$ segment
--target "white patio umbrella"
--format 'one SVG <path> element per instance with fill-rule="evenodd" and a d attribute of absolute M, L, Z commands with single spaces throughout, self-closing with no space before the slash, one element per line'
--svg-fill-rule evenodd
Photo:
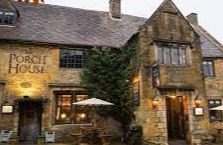
<path fill-rule="evenodd" d="M 222 105 L 220 106 L 219 106 L 209 109 L 210 110 L 219 110 L 223 111 L 223 105 Z"/>
<path fill-rule="evenodd" d="M 75 105 L 80 105 L 87 106 L 85 105 L 90 106 L 106 106 L 113 105 L 115 104 L 99 99 L 95 98 L 92 98 L 88 99 L 74 103 L 72 104 Z"/>
<path fill-rule="evenodd" d="M 86 106 L 110 106 L 115 104 L 99 99 L 95 98 L 91 98 L 89 99 L 88 99 L 81 101 L 73 103 L 73 105 Z M 94 113 L 93 120 L 93 125 L 95 125 L 96 121 L 95 119 L 97 118 L 95 117 L 96 115 L 94 110 L 93 109 Z"/>

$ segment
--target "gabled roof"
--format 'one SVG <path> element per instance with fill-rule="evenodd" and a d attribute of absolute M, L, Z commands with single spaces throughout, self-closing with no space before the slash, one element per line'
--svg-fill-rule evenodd
<path fill-rule="evenodd" d="M 0 27 L 0 39 L 29 41 L 32 42 L 50 43 L 57 44 L 75 45 L 94 46 L 98 46 L 119 47 L 125 44 L 132 35 L 138 31 L 140 25 L 142 25 L 146 19 L 144 18 L 127 15 L 122 15 L 121 21 L 115 21 L 110 19 L 108 12 L 95 11 L 72 8 L 52 5 L 42 4 L 35 6 L 31 4 L 15 2 L 14 3 L 20 13 L 20 17 L 16 23 L 15 27 Z"/>
<path fill-rule="evenodd" d="M 199 25 L 195 25 L 191 24 L 194 29 L 198 34 L 200 37 L 202 52 L 202 56 L 205 57 L 223 57 L 223 48 L 222 44 L 218 41 L 210 34 L 201 26 Z"/>
<path fill-rule="evenodd" d="M 32 4 L 13 2 L 13 4 L 21 14 L 15 26 L 14 27 L 0 26 L 0 40 L 15 40 L 29 42 L 47 43 L 58 44 L 72 45 L 95 46 L 102 46 L 113 47 L 117 48 L 125 44 L 131 37 L 133 35 L 138 32 L 139 27 L 151 19 L 127 15 L 122 15 L 121 21 L 115 21 L 110 19 L 108 12 L 96 11 L 73 8 L 52 5 L 42 4 L 35 6 Z M 200 26 L 191 25 L 194 29 L 199 35 L 201 37 L 201 41 L 202 53 L 204 57 L 223 57 L 223 49 L 222 44 L 215 39 L 206 31 Z M 8 0 L 0 0 L 0 8 L 6 7 L 11 8 L 11 6 L 8 7 Z M 165 3 L 164 2 L 160 7 Z"/>
<path fill-rule="evenodd" d="M 152 25 L 152 26 L 154 30 L 153 34 L 150 34 L 155 38 L 171 41 L 169 40 L 177 41 L 191 42 L 196 41 L 191 38 L 191 34 L 184 32 L 190 31 L 194 32 L 194 33 L 197 37 L 198 35 L 194 29 L 192 27 L 188 21 L 177 7 L 172 0 L 164 0 L 161 4 L 155 11 L 152 15 L 145 23 L 142 28 L 146 27 L 148 25 Z M 174 16 L 175 21 L 179 21 L 177 23 L 178 26 L 176 28 L 176 24 L 171 23 L 171 21 L 168 17 L 172 17 L 170 16 Z M 181 33 L 184 34 L 180 37 L 175 34 L 177 33 Z M 174 33 L 173 35 L 170 31 L 174 30 L 175 35 Z M 170 23 L 173 27 L 171 28 L 169 27 Z M 167 21 L 168 21 L 168 23 L 164 22 Z"/>
<path fill-rule="evenodd" d="M 16 11 L 16 9 L 12 3 L 11 4 L 10 0 L 0 0 L 0 10 L 9 10 Z"/>

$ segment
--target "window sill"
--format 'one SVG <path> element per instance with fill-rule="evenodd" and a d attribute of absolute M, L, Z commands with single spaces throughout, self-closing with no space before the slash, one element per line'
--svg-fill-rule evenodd
<path fill-rule="evenodd" d="M 216 76 L 204 76 L 204 78 L 216 78 Z"/>
<path fill-rule="evenodd" d="M 183 68 L 190 67 L 192 65 L 190 64 L 182 65 L 178 65 L 166 64 L 162 64 L 164 63 L 158 65 L 162 66 L 173 67 L 179 68 Z"/>
<path fill-rule="evenodd" d="M 81 124 L 53 124 L 54 127 L 60 127 L 73 126 L 92 126 L 92 123 L 83 123 Z"/>
<path fill-rule="evenodd" d="M 65 70 L 72 71 L 76 70 L 80 71 L 84 69 L 85 68 L 71 68 L 59 67 L 59 70 Z"/>
<path fill-rule="evenodd" d="M 10 25 L 4 24 L 0 24 L 0 27 L 8 27 L 12 28 L 16 26 L 14 25 L 8 24 Z"/>

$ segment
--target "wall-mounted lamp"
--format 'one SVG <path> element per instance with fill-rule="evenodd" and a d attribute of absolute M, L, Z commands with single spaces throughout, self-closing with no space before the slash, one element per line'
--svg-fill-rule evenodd
<path fill-rule="evenodd" d="M 62 113 L 61 116 L 62 119 L 65 119 L 67 117 L 66 113 Z"/>
<path fill-rule="evenodd" d="M 158 98 L 154 98 L 152 101 L 152 105 L 154 108 L 157 107 L 157 106 L 159 102 Z"/>
<path fill-rule="evenodd" d="M 191 94 L 195 97 L 194 102 L 197 108 L 198 107 L 202 104 L 202 99 L 199 94 L 198 92 L 191 92 L 194 94 Z"/>
<path fill-rule="evenodd" d="M 195 100 L 195 104 L 198 108 L 201 104 L 202 102 L 202 99 L 198 98 L 196 98 Z"/>
<path fill-rule="evenodd" d="M 31 88 L 32 86 L 33 85 L 29 82 L 24 82 L 20 83 L 20 86 L 23 88 Z"/>
<path fill-rule="evenodd" d="M 152 105 L 154 108 L 158 106 L 159 102 L 160 92 L 157 90 L 156 89 L 155 95 L 152 101 Z"/>

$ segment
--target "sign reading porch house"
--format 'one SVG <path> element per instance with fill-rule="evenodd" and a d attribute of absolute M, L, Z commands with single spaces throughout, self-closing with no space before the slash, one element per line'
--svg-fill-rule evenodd
<path fill-rule="evenodd" d="M 45 73 L 46 71 L 46 60 L 47 56 L 43 55 L 39 55 L 25 54 L 10 54 L 9 57 L 9 67 L 8 69 L 9 73 L 35 73 L 33 74 Z"/>

